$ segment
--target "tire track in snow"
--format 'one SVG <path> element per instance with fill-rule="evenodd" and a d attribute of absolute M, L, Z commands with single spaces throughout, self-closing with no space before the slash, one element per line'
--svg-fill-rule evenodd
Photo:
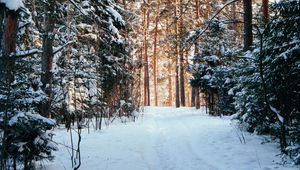
<path fill-rule="evenodd" d="M 140 147 L 141 153 L 140 151 L 140 156 L 147 169 L 152 170 L 160 170 L 158 169 L 164 170 L 171 169 L 173 169 L 168 166 L 172 163 L 167 163 L 166 160 L 168 160 L 169 156 L 167 152 L 165 150 L 165 135 L 164 133 L 165 129 L 156 121 L 159 120 L 159 113 L 150 113 L 152 114 L 147 114 L 147 121 L 143 123 L 145 123 L 143 128 L 145 129 L 144 135 L 145 135 L 147 139 L 146 139 Z"/>
<path fill-rule="evenodd" d="M 185 136 L 183 137 L 185 146 L 187 150 L 190 154 L 193 159 L 197 164 L 194 165 L 199 168 L 198 164 L 199 165 L 201 165 L 201 169 L 206 170 L 218 170 L 218 168 L 212 165 L 206 161 L 205 160 L 205 159 L 199 156 L 201 155 L 197 152 L 201 152 L 201 151 L 196 152 L 198 151 L 196 150 L 199 149 L 199 145 L 198 147 L 193 147 L 192 142 L 189 140 L 187 139 L 192 139 L 192 137 L 191 132 L 195 129 L 191 129 L 180 119 L 178 119 L 178 122 L 180 122 L 181 127 L 184 132 L 185 130 Z"/>
<path fill-rule="evenodd" d="M 166 149 L 165 142 L 166 144 L 166 136 L 165 134 L 166 130 L 162 125 L 158 123 L 161 120 L 158 118 L 162 117 L 158 114 L 160 113 L 155 113 L 159 115 L 157 116 L 155 116 L 154 119 L 154 125 L 157 129 L 158 132 L 156 132 L 155 140 L 155 144 L 154 145 L 156 154 L 159 160 L 160 166 L 162 169 L 163 170 L 172 170 L 173 168 L 169 166 L 172 165 L 172 162 L 170 162 L 170 156 L 167 150 Z"/>
<path fill-rule="evenodd" d="M 180 114 L 172 114 L 172 116 L 169 116 L 170 113 L 166 112 L 167 113 L 156 113 L 158 114 L 154 119 L 157 130 L 157 134 L 156 139 L 157 137 L 155 148 L 160 161 L 161 167 L 163 169 L 198 169 L 200 165 L 202 170 L 214 170 L 218 169 L 207 162 L 196 153 L 194 147 L 193 148 L 190 140 L 187 140 L 191 138 L 190 130 L 181 120 Z M 170 125 L 163 120 L 170 118 L 172 122 Z M 184 160 L 179 157 L 182 153 L 187 157 Z M 172 150 L 172 146 L 168 146 L 166 144 L 172 145 L 177 148 Z M 177 132 L 181 132 L 178 136 L 176 132 Z M 163 126 L 165 129 L 161 130 Z"/>

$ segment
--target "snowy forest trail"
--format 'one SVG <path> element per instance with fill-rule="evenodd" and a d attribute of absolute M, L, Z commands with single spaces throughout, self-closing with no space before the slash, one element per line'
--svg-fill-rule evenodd
<path fill-rule="evenodd" d="M 238 130 L 227 117 L 213 117 L 205 115 L 203 110 L 197 110 L 190 108 L 179 108 L 147 107 L 144 112 L 137 121 L 124 124 L 115 124 L 101 131 L 92 131 L 88 134 L 86 130 L 82 135 L 82 142 L 81 146 L 82 154 L 82 161 L 81 170 L 224 170 L 252 170 L 256 169 L 267 170 L 275 169 L 286 170 L 296 168 L 279 166 L 280 158 L 275 156 L 278 154 L 277 144 L 269 143 L 262 144 L 263 137 L 252 135 Z M 56 157 L 53 162 L 46 162 L 43 169 L 54 170 L 72 169 L 68 149 L 59 145 L 59 151 L 55 153 Z M 68 133 L 63 130 L 55 130 L 56 135 L 54 140 L 69 145 Z"/>

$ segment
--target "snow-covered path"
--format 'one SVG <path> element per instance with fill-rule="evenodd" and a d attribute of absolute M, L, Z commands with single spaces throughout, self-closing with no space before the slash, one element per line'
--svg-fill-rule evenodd
<path fill-rule="evenodd" d="M 298 169 L 295 167 L 284 167 L 278 164 L 280 158 L 275 156 L 278 154 L 277 144 L 271 143 L 261 144 L 263 138 L 240 132 L 235 126 L 231 125 L 231 121 L 227 118 L 211 117 L 204 114 L 191 108 L 161 108 L 147 107 L 143 116 L 136 123 L 116 124 L 111 126 L 101 131 L 94 131 L 89 134 L 83 132 L 82 143 L 82 161 L 81 170 L 249 170 L 258 169 L 267 170 L 276 169 L 280 170 L 289 169 Z M 56 159 L 52 162 L 46 163 L 44 169 L 52 170 L 67 169 L 72 169 L 69 154 L 65 147 L 59 146 L 60 150 L 55 153 Z M 69 144 L 68 133 L 56 130 L 56 135 L 55 139 L 62 143 Z M 245 144 L 243 141 L 243 136 L 245 139 Z"/>

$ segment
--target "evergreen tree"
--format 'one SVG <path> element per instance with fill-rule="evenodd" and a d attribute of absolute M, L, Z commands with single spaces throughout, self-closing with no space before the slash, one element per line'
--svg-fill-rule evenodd
<path fill-rule="evenodd" d="M 1 150 L 1 169 L 12 168 L 16 169 L 17 165 L 21 164 L 24 169 L 31 169 L 33 161 L 44 159 L 52 159 L 51 151 L 57 149 L 52 140 L 52 134 L 47 132 L 56 125 L 55 121 L 45 118 L 41 116 L 38 107 L 39 103 L 45 102 L 47 98 L 41 88 L 41 83 L 34 71 L 33 65 L 37 64 L 36 55 L 33 55 L 39 51 L 35 49 L 31 49 L 26 45 L 30 45 L 28 34 L 33 31 L 30 27 L 33 24 L 31 20 L 30 13 L 24 6 L 22 2 L 16 3 L 16 6 L 12 6 L 5 3 L 0 5 L 1 13 L 1 21 L 6 20 L 0 32 L 1 42 L 1 50 L 0 59 L 3 64 L 5 69 L 1 69 L 1 76 L 3 78 L 0 85 L 1 89 L 0 94 L 0 103 L 1 107 L 0 114 L 0 122 L 1 142 L 0 146 Z M 19 25 L 21 27 L 15 27 Z"/>
<path fill-rule="evenodd" d="M 299 150 L 299 89 L 300 80 L 299 73 L 299 47 L 300 43 L 299 38 L 299 13 L 300 15 L 299 7 L 300 3 L 299 0 L 283 0 L 273 5 L 273 9 L 276 15 L 272 18 L 270 22 L 266 27 L 262 33 L 260 28 L 257 29 L 259 36 L 259 41 L 255 44 L 257 48 L 252 52 L 246 54 L 240 68 L 236 75 L 239 82 L 235 88 L 236 92 L 235 102 L 236 108 L 241 121 L 245 123 L 247 130 L 254 132 L 273 135 L 280 139 L 280 146 L 283 153 L 288 154 L 294 159 L 295 163 L 300 163 Z"/>

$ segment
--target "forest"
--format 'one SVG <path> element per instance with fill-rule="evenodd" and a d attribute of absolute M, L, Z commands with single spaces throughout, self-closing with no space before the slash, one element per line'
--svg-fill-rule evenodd
<path fill-rule="evenodd" d="M 90 129 L 101 131 L 110 124 L 117 122 L 125 123 L 138 121 L 144 110 L 150 107 L 165 107 L 181 109 L 191 107 L 212 117 L 223 117 L 230 116 L 242 130 L 251 134 L 267 136 L 278 143 L 278 149 L 283 161 L 289 159 L 295 166 L 300 164 L 300 0 L 133 0 L 0 0 L 0 157 L 0 169 L 34 169 L 35 162 L 54 159 L 60 143 L 54 140 L 56 128 L 63 128 L 71 137 L 71 157 L 73 169 L 79 169 L 82 164 L 81 153 L 85 149 L 80 145 L 84 140 L 81 134 Z M 200 132 L 203 129 L 193 129 Z"/>

